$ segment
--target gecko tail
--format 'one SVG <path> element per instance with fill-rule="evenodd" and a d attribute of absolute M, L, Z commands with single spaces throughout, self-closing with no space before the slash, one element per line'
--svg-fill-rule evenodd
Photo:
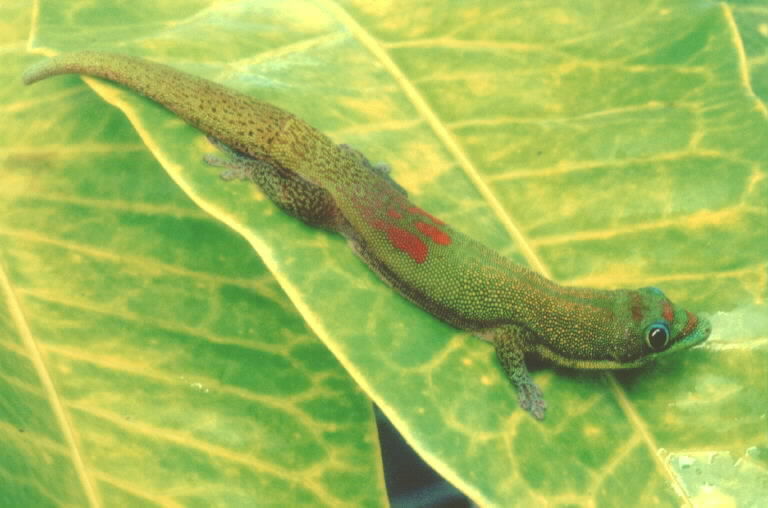
<path fill-rule="evenodd" d="M 52 59 L 47 59 L 42 61 L 41 61 L 34 64 L 25 71 L 22 76 L 22 81 L 24 85 L 29 85 L 46 78 L 56 73 L 56 66 L 52 64 Z"/>
<path fill-rule="evenodd" d="M 374 174 L 391 181 L 385 168 L 372 166 L 361 154 L 353 151 L 340 149 L 329 137 L 288 112 L 212 81 L 178 70 L 166 65 L 123 54 L 97 51 L 77 51 L 56 56 L 34 64 L 23 75 L 23 83 L 30 84 L 52 76 L 75 73 L 101 78 L 121 85 L 161 105 L 191 125 L 239 154 L 290 170 L 298 177 L 330 192 L 331 181 L 352 182 L 370 186 L 369 180 L 380 181 Z"/>
<path fill-rule="evenodd" d="M 64 54 L 36 62 L 23 73 L 22 78 L 23 84 L 29 85 L 55 75 L 84 72 L 86 69 L 83 63 L 89 61 L 91 56 L 96 55 L 96 53 L 82 51 L 80 52 Z M 92 72 L 92 68 L 87 70 Z"/>
<path fill-rule="evenodd" d="M 22 76 L 23 82 L 28 85 L 49 77 L 64 74 L 79 74 L 97 77 L 120 84 L 160 104 L 193 126 L 226 145 L 253 158 L 271 159 L 270 144 L 282 131 L 285 125 L 298 122 L 294 116 L 270 104 L 265 103 L 206 79 L 180 71 L 166 65 L 127 55 L 98 51 L 79 51 L 71 53 L 66 53 L 35 63 Z"/>

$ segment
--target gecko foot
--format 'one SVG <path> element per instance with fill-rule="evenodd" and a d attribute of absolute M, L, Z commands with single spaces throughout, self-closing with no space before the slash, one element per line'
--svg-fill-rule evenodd
<path fill-rule="evenodd" d="M 252 173 L 253 169 L 243 164 L 237 160 L 228 160 L 212 154 L 206 154 L 203 159 L 207 164 L 217 167 L 229 168 L 219 174 L 220 178 L 225 181 L 238 180 L 250 180 L 252 177 Z"/>
<path fill-rule="evenodd" d="M 543 393 L 539 387 L 531 381 L 530 382 L 522 383 L 518 387 L 518 396 L 520 407 L 531 413 L 537 420 L 543 420 L 547 406 L 546 402 L 543 397 Z"/>

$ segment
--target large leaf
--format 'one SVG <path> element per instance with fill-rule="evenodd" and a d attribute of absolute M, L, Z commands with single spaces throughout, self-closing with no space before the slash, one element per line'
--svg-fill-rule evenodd
<path fill-rule="evenodd" d="M 120 106 L 173 180 L 204 210 L 242 234 L 256 250 L 306 322 L 413 445 L 441 473 L 479 502 L 498 505 L 550 499 L 552 503 L 703 502 L 707 496 L 735 503 L 755 503 L 768 478 L 765 405 L 768 394 L 766 319 L 767 238 L 766 115 L 763 68 L 756 56 L 765 52 L 765 10 L 682 0 L 658 6 L 644 2 L 553 2 L 484 2 L 481 7 L 460 2 L 288 2 L 199 4 L 102 10 L 99 3 L 42 3 L 32 44 L 48 53 L 82 49 L 85 34 L 91 43 L 164 62 L 223 83 L 290 110 L 329 134 L 394 167 L 395 177 L 420 204 L 462 230 L 563 283 L 608 287 L 659 286 L 685 307 L 711 314 L 715 332 L 706 345 L 639 371 L 613 375 L 545 369 L 534 374 L 552 408 L 542 424 L 517 409 L 513 391 L 494 361 L 491 348 L 434 320 L 394 294 L 357 261 L 341 239 L 310 229 L 282 215 L 251 185 L 221 182 L 199 159 L 209 148 L 200 134 L 141 97 L 95 80 L 86 80 L 107 102 Z M 26 97 L 52 97 L 45 107 L 86 110 L 81 95 L 53 93 L 65 86 L 81 91 L 78 78 L 58 78 L 58 84 L 43 83 Z M 45 130 L 60 133 L 93 128 L 86 114 Z M 51 222 L 49 211 L 44 233 L 70 234 L 70 223 Z M 9 284 L 19 284 L 21 260 L 11 259 Z M 141 309 L 158 312 L 158 298 L 142 294 Z M 123 185 L 101 184 L 131 196 L 136 174 Z M 70 163 L 74 156 L 60 140 L 53 152 Z M 156 256 L 167 257 L 174 248 L 150 245 Z M 80 233 L 86 237 L 104 225 L 95 221 Z M 91 182 L 107 176 L 102 168 L 92 168 Z M 39 172 L 20 181 L 29 186 L 43 178 Z M 96 343 L 88 347 L 92 355 L 110 353 Z M 105 114 L 103 106 L 89 111 L 99 119 Z M 226 317 L 256 312 L 249 306 Z M 178 292 L 181 299 L 196 297 L 191 290 Z M 105 290 L 93 298 L 110 300 Z"/>
<path fill-rule="evenodd" d="M 0 232 L 2 319 L 0 351 L 0 506 L 250 505 L 255 501 L 277 505 L 378 506 L 387 504 L 371 404 L 323 344 L 314 337 L 247 242 L 195 206 L 164 173 L 121 113 L 107 106 L 84 87 L 63 81 L 51 84 L 42 96 L 20 88 L 18 74 L 37 57 L 1 58 L 6 89 Z"/>

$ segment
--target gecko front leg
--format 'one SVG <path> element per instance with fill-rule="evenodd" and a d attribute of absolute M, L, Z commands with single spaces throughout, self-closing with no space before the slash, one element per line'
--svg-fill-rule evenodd
<path fill-rule="evenodd" d="M 497 356 L 503 369 L 517 390 L 519 403 L 522 408 L 530 413 L 541 421 L 544 417 L 547 405 L 544 399 L 542 390 L 535 384 L 529 373 L 524 360 L 526 345 L 534 341 L 535 337 L 531 331 L 515 325 L 506 325 L 483 333 L 484 337 L 493 342 Z"/>

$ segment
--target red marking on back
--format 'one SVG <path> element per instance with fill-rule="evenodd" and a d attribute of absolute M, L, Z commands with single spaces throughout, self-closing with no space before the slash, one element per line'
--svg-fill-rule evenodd
<path fill-rule="evenodd" d="M 427 245 L 416 235 L 396 226 L 387 223 L 377 219 L 373 221 L 372 225 L 376 228 L 386 232 L 390 243 L 396 248 L 408 254 L 415 262 L 420 264 L 426 261 L 428 253 Z"/>
<path fill-rule="evenodd" d="M 393 209 L 389 209 L 387 212 L 388 215 L 393 218 L 398 220 L 401 219 L 402 219 L 402 215 L 400 213 Z"/>
<path fill-rule="evenodd" d="M 434 242 L 441 245 L 449 245 L 453 242 L 450 236 L 433 225 L 429 224 L 420 221 L 415 223 L 415 227 L 421 232 L 431 239 Z"/>
<path fill-rule="evenodd" d="M 413 213 L 421 215 L 430 219 L 434 224 L 439 225 L 445 225 L 445 223 L 439 219 L 433 216 L 427 212 L 415 206 L 410 206 L 412 207 L 407 208 L 407 211 Z"/>
<path fill-rule="evenodd" d="M 668 323 L 672 323 L 674 319 L 674 314 L 672 306 L 669 301 L 665 299 L 663 302 L 663 308 L 662 315 Z"/>

